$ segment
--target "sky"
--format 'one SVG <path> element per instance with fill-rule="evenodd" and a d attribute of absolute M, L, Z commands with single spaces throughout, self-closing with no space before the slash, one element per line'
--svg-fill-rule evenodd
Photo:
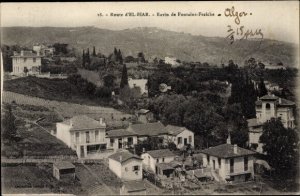
<path fill-rule="evenodd" d="M 268 1 L 264 2 L 258 1 L 233 2 L 230 1 L 226 2 L 106 2 L 72 3 L 68 2 L 60 3 L 1 3 L 1 27 L 22 26 L 26 26 L 39 27 L 43 26 L 64 27 L 93 26 L 100 28 L 115 30 L 120 30 L 128 28 L 143 27 L 156 27 L 168 30 L 189 33 L 196 35 L 226 37 L 228 34 L 227 24 L 237 28 L 242 25 L 247 29 L 253 29 L 251 30 L 261 29 L 265 38 L 274 39 L 299 44 L 299 2 L 295 1 Z M 176 13 L 180 12 L 185 13 L 209 12 L 216 16 L 198 16 L 194 17 L 190 16 L 177 16 L 173 17 L 169 16 L 157 16 L 157 13 L 166 13 L 171 14 L 172 12 Z M 249 15 L 240 17 L 240 25 L 235 24 L 234 17 L 226 17 L 224 14 L 225 9 L 231 8 L 234 6 L 236 12 L 247 12 Z M 151 15 L 148 17 L 111 17 L 109 13 L 126 13 L 129 12 L 147 12 Z M 98 17 L 97 13 L 102 13 L 104 17 Z M 216 15 L 221 14 L 221 16 Z"/>

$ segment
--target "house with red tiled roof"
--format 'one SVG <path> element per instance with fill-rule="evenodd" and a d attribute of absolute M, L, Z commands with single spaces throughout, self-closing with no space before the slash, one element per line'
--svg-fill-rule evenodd
<path fill-rule="evenodd" d="M 254 177 L 254 155 L 256 152 L 246 149 L 239 147 L 235 144 L 234 146 L 229 143 L 224 144 L 202 150 L 200 154 L 203 156 L 203 167 L 211 168 L 213 176 L 220 181 L 246 181 Z"/>
<path fill-rule="evenodd" d="M 103 121 L 101 117 L 99 121 L 90 118 L 85 115 L 78 115 L 80 116 L 75 116 L 70 119 L 60 122 L 56 124 L 56 137 L 64 142 L 68 146 L 77 152 L 78 157 L 82 158 L 87 157 L 88 154 L 102 150 L 106 149 L 107 141 L 105 136 L 106 129 L 106 125 Z"/>
<path fill-rule="evenodd" d="M 109 169 L 115 173 L 119 178 L 125 181 L 138 180 L 142 180 L 142 158 L 127 151 L 123 151 L 111 155 L 108 157 L 109 163 Z"/>
<path fill-rule="evenodd" d="M 259 139 L 262 134 L 262 129 L 263 123 L 267 122 L 272 118 L 279 118 L 283 124 L 285 128 L 294 128 L 295 124 L 294 113 L 295 103 L 286 99 L 281 98 L 271 94 L 263 96 L 257 100 L 255 104 L 256 114 L 256 118 L 249 119 L 247 120 L 248 124 L 249 132 L 249 142 L 250 146 L 258 152 L 262 153 L 262 145 L 259 141 Z"/>
<path fill-rule="evenodd" d="M 177 148 L 180 149 L 184 147 L 184 146 L 191 145 L 191 147 L 194 147 L 194 133 L 186 128 L 184 127 L 176 126 L 172 125 L 168 125 L 167 124 L 166 129 L 168 133 L 168 138 L 167 136 L 168 141 L 173 142 L 174 142 Z"/>

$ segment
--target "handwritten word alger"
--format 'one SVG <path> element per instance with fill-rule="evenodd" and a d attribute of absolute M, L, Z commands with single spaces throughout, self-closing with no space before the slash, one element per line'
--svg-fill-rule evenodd
<path fill-rule="evenodd" d="M 235 11 L 235 9 L 233 5 L 232 8 L 226 8 L 224 12 L 224 15 L 227 17 L 235 17 L 235 20 L 234 20 L 237 25 L 241 24 L 240 23 L 240 18 L 244 16 L 246 16 L 249 14 L 245 12 L 241 12 Z M 251 12 L 250 15 L 252 14 Z"/>

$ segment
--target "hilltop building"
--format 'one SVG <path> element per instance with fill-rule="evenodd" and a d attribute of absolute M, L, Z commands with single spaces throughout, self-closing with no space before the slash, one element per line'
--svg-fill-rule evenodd
<path fill-rule="evenodd" d="M 23 49 L 20 53 L 14 52 L 14 54 L 12 57 L 12 63 L 13 69 L 12 74 L 15 75 L 21 76 L 22 75 L 35 75 L 40 74 L 41 70 L 41 62 L 42 56 L 38 53 L 36 54 L 30 51 L 23 51 Z"/>

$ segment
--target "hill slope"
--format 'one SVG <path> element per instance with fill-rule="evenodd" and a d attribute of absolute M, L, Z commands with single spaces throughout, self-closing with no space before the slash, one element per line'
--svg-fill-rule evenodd
<path fill-rule="evenodd" d="M 245 40 L 237 41 L 231 45 L 224 38 L 212 37 L 196 36 L 189 34 L 170 31 L 149 27 L 129 29 L 115 31 L 90 27 L 63 28 L 57 27 L 3 27 L 1 30 L 1 43 L 9 45 L 17 44 L 31 47 L 35 43 L 49 43 L 62 42 L 67 43 L 76 48 L 81 55 L 81 49 L 89 47 L 96 46 L 102 53 L 107 55 L 112 52 L 114 47 L 120 48 L 124 55 L 136 55 L 139 51 L 143 51 L 147 58 L 154 56 L 162 58 L 166 56 L 175 56 L 181 60 L 207 62 L 215 64 L 219 64 L 222 62 L 227 63 L 230 58 L 241 65 L 248 58 L 253 57 L 267 64 L 271 62 L 276 64 L 280 61 L 287 66 L 294 66 L 295 51 L 296 45 L 284 42 L 272 40 L 263 40 L 262 42 Z"/>

